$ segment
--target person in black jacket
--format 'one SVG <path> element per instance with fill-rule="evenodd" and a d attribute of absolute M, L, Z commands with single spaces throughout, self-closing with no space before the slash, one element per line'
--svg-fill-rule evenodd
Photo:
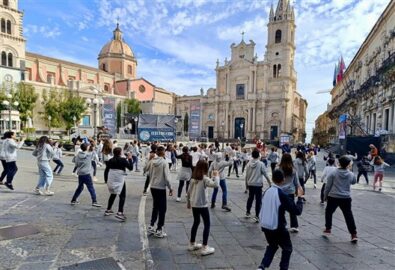
<path fill-rule="evenodd" d="M 289 233 L 286 227 L 285 210 L 296 215 L 301 215 L 303 208 L 303 202 L 302 198 L 303 194 L 303 189 L 299 186 L 297 193 L 298 199 L 296 204 L 281 189 L 281 185 L 284 180 L 284 174 L 279 170 L 275 170 L 272 176 L 273 184 L 265 193 L 262 199 L 262 206 L 260 214 L 260 223 L 262 230 L 265 234 L 268 245 L 266 249 L 264 257 L 258 269 L 264 269 L 269 267 L 279 246 L 282 248 L 282 254 L 280 264 L 280 269 L 284 270 L 288 269 L 292 250 L 292 244 Z"/>
<path fill-rule="evenodd" d="M 110 197 L 109 197 L 107 209 L 103 215 L 108 216 L 114 213 L 111 209 L 117 195 L 119 195 L 119 202 L 118 211 L 115 217 L 121 221 L 125 221 L 126 218 L 123 212 L 124 205 L 126 197 L 126 184 L 124 178 L 126 174 L 126 168 L 131 171 L 133 168 L 132 156 L 130 152 L 127 159 L 122 156 L 122 148 L 118 147 L 113 150 L 114 157 L 110 159 L 107 163 L 107 167 L 109 170 L 108 180 L 107 184 L 111 193 Z M 122 189 L 119 194 L 118 192 L 119 188 L 114 188 L 114 183 L 121 183 L 123 180 L 123 184 Z"/>
<path fill-rule="evenodd" d="M 179 185 L 178 190 L 177 197 L 176 201 L 179 202 L 181 201 L 181 197 L 183 186 L 184 188 L 184 184 L 186 181 L 186 191 L 187 193 L 192 173 L 192 167 L 193 169 L 192 162 L 192 157 L 189 153 L 189 150 L 187 146 L 182 147 L 182 154 L 176 156 L 177 159 L 181 159 L 182 165 L 181 169 L 177 177 L 179 181 Z"/>

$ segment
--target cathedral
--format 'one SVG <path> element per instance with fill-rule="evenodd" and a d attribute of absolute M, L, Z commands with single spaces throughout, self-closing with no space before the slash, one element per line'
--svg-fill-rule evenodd
<path fill-rule="evenodd" d="M 216 87 L 208 89 L 206 94 L 202 88 L 200 95 L 176 97 L 176 114 L 183 117 L 188 116 L 189 120 L 189 136 L 198 137 L 202 134 L 210 138 L 238 139 L 245 138 L 250 140 L 259 138 L 266 140 L 279 140 L 284 137 L 294 142 L 304 141 L 306 135 L 305 131 L 307 102 L 296 89 L 297 85 L 297 74 L 294 68 L 295 47 L 295 33 L 296 29 L 294 9 L 289 0 L 279 0 L 277 8 L 271 7 L 268 25 L 268 37 L 264 59 L 260 61 L 255 50 L 255 42 L 251 40 L 247 42 L 243 39 L 237 44 L 231 44 L 231 57 L 221 64 L 217 59 L 216 70 Z"/>

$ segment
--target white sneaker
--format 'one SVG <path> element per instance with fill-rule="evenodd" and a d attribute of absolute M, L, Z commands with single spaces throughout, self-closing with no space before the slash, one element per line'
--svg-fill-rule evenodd
<path fill-rule="evenodd" d="M 315 183 L 314 185 L 314 189 L 316 189 L 317 185 Z"/>
<path fill-rule="evenodd" d="M 38 195 L 44 195 L 44 194 L 39 188 L 35 188 L 34 191 L 35 194 Z"/>
<path fill-rule="evenodd" d="M 158 238 L 162 238 L 167 237 L 167 235 L 162 229 L 160 230 L 156 230 L 155 234 L 153 235 Z"/>
<path fill-rule="evenodd" d="M 147 231 L 148 235 L 151 235 L 155 233 L 155 230 L 153 226 L 148 226 Z"/>
<path fill-rule="evenodd" d="M 193 251 L 198 250 L 202 248 L 202 244 L 198 243 L 191 244 L 190 242 L 188 249 L 189 251 Z"/>
<path fill-rule="evenodd" d="M 53 196 L 54 194 L 54 192 L 49 190 L 45 190 L 44 193 L 44 195 L 49 196 Z"/>
<path fill-rule="evenodd" d="M 288 230 L 293 233 L 298 233 L 299 231 L 299 229 L 298 228 L 294 228 L 292 227 Z"/>
<path fill-rule="evenodd" d="M 96 176 L 94 176 L 93 179 L 94 182 L 97 182 L 98 180 Z"/>
<path fill-rule="evenodd" d="M 180 202 L 181 200 L 181 198 L 179 197 L 177 197 L 176 202 Z"/>
<path fill-rule="evenodd" d="M 207 246 L 206 246 L 202 248 L 201 251 L 201 255 L 204 256 L 212 254 L 215 252 L 215 248 Z"/>

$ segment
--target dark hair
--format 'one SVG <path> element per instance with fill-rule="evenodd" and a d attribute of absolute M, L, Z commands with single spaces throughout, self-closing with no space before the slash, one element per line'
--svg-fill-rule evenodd
<path fill-rule="evenodd" d="M 90 144 L 89 147 L 89 152 L 93 152 L 93 151 L 95 147 L 95 145 L 94 144 Z"/>
<path fill-rule="evenodd" d="M 165 148 L 163 146 L 159 146 L 159 148 L 158 146 L 156 152 L 158 156 L 163 157 L 164 157 L 165 153 Z"/>
<path fill-rule="evenodd" d="M 12 131 L 8 131 L 4 133 L 4 138 L 7 139 L 11 138 L 14 134 L 14 132 Z"/>
<path fill-rule="evenodd" d="M 328 158 L 328 163 L 330 166 L 334 165 L 335 161 L 335 159 L 331 158 L 329 160 Z"/>
<path fill-rule="evenodd" d="M 195 152 L 199 149 L 195 146 L 193 148 L 192 146 L 192 151 Z"/>
<path fill-rule="evenodd" d="M 44 147 L 44 144 L 50 144 L 49 138 L 46 136 L 41 136 L 38 141 L 37 144 L 37 148 L 41 148 Z"/>
<path fill-rule="evenodd" d="M 274 171 L 272 175 L 272 181 L 277 184 L 283 182 L 284 180 L 284 175 L 282 171 L 277 169 L 275 170 Z"/>
<path fill-rule="evenodd" d="M 271 151 L 272 149 L 272 152 L 276 152 L 277 151 L 276 147 L 272 147 Z"/>
<path fill-rule="evenodd" d="M 153 144 L 149 147 L 151 148 L 151 152 L 156 153 L 157 151 L 158 146 L 155 144 Z"/>
<path fill-rule="evenodd" d="M 383 162 L 382 158 L 380 156 L 376 156 L 374 159 L 374 165 L 381 165 Z"/>
<path fill-rule="evenodd" d="M 300 151 L 297 151 L 296 156 L 296 158 L 298 158 L 302 160 L 303 164 L 304 165 L 306 161 L 306 159 L 304 153 Z"/>
<path fill-rule="evenodd" d="M 339 159 L 339 163 L 341 168 L 345 169 L 350 164 L 351 160 L 346 156 L 341 156 Z"/>
<path fill-rule="evenodd" d="M 292 156 L 288 153 L 284 153 L 281 159 L 281 161 L 279 165 L 279 169 L 280 167 L 284 173 L 284 176 L 288 176 L 292 175 L 293 171 L 293 165 Z"/>
<path fill-rule="evenodd" d="M 113 149 L 114 158 L 115 157 L 120 157 L 122 154 L 122 148 L 121 147 L 117 147 Z"/>
<path fill-rule="evenodd" d="M 125 143 L 124 148 L 122 149 L 127 150 L 129 147 L 129 143 Z"/>
<path fill-rule="evenodd" d="M 253 155 L 251 156 L 255 159 L 259 158 L 259 156 L 260 154 L 258 149 L 256 148 L 254 148 L 251 155 Z"/>
<path fill-rule="evenodd" d="M 197 164 L 196 165 L 195 169 L 193 171 L 192 175 L 192 179 L 199 180 L 203 180 L 203 178 L 206 174 L 207 175 L 209 167 L 208 168 L 208 163 L 204 160 L 199 160 Z"/>
<path fill-rule="evenodd" d="M 80 149 L 83 151 L 86 151 L 88 148 L 88 144 L 87 143 L 83 143 L 80 145 Z"/>
<path fill-rule="evenodd" d="M 189 152 L 189 148 L 186 146 L 185 145 L 182 149 L 183 154 L 184 153 L 188 153 Z"/>
<path fill-rule="evenodd" d="M 107 140 L 104 140 L 103 144 L 102 153 L 106 155 L 108 155 L 112 153 L 112 142 L 110 140 L 106 139 Z"/>

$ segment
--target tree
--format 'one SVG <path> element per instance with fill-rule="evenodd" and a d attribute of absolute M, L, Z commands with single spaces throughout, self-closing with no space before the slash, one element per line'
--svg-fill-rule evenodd
<path fill-rule="evenodd" d="M 189 126 L 189 117 L 188 113 L 185 113 L 184 120 L 184 132 L 188 134 Z"/>
<path fill-rule="evenodd" d="M 26 123 L 29 117 L 32 118 L 33 116 L 33 111 L 37 100 L 39 95 L 35 92 L 35 88 L 32 85 L 21 82 L 17 85 L 17 90 L 15 94 L 15 99 L 19 102 L 18 109 L 22 123 L 26 126 Z"/>
<path fill-rule="evenodd" d="M 66 130 L 69 132 L 72 127 L 74 126 L 75 122 L 79 122 L 81 119 L 87 108 L 87 105 L 85 99 L 81 97 L 76 95 L 72 92 L 67 90 L 64 90 L 63 95 L 63 99 L 60 105 L 61 116 L 64 123 L 66 127 Z"/>
<path fill-rule="evenodd" d="M 43 96 L 42 94 L 43 100 L 44 112 L 40 113 L 42 114 L 42 119 L 46 122 L 50 124 L 51 127 L 61 127 L 63 123 L 63 120 L 61 116 L 62 110 L 61 102 L 62 98 L 62 93 L 57 90 L 52 88 L 48 92 L 45 88 L 43 91 Z M 51 118 L 50 123 L 48 119 L 48 118 L 50 116 Z"/>
<path fill-rule="evenodd" d="M 140 103 L 138 100 L 134 99 L 126 99 L 124 102 L 124 103 L 126 106 L 126 111 L 127 113 L 136 114 L 140 114 L 141 110 Z"/>

